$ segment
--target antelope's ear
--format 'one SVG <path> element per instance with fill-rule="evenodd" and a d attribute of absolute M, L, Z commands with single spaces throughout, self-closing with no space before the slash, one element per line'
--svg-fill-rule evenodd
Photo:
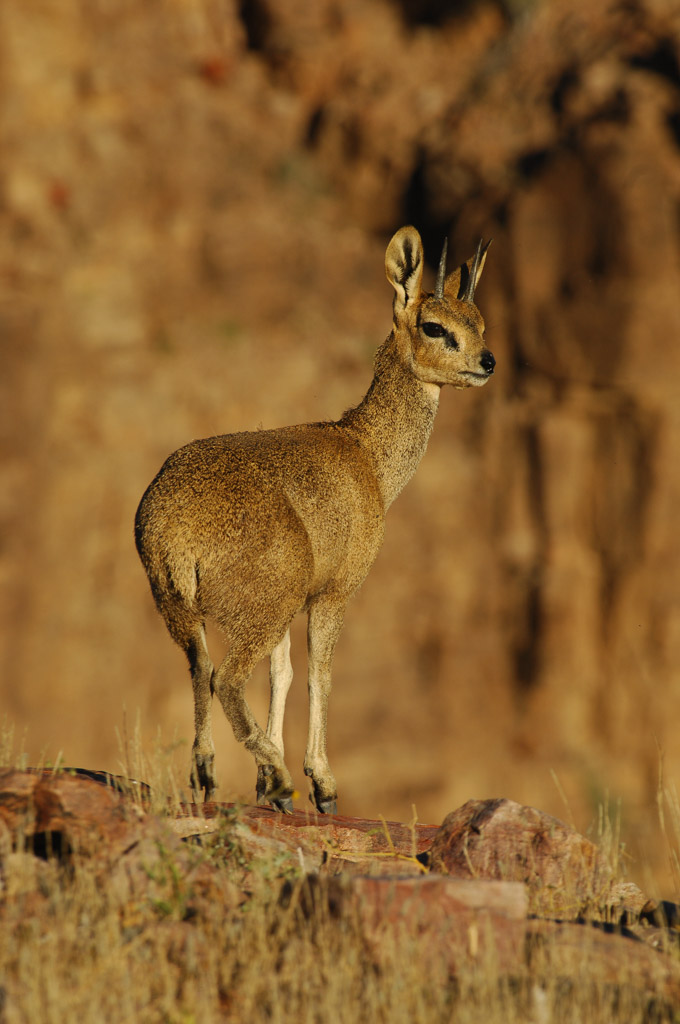
<path fill-rule="evenodd" d="M 476 254 L 446 277 L 444 291 L 449 298 L 454 298 L 466 301 L 473 301 L 475 289 L 481 277 L 485 263 L 487 251 L 491 243 L 491 239 L 485 244 L 480 240 Z M 474 281 L 470 278 L 474 272 Z"/>
<path fill-rule="evenodd" d="M 407 226 L 400 229 L 392 238 L 387 248 L 385 262 L 386 274 L 396 293 L 393 306 L 395 317 L 406 309 L 409 304 L 420 297 L 424 261 L 422 241 L 418 232 L 413 226 Z"/>

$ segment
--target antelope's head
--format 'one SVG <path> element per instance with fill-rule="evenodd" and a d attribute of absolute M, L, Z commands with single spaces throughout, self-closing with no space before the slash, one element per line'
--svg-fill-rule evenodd
<path fill-rule="evenodd" d="M 434 293 L 420 291 L 424 262 L 421 237 L 413 226 L 400 228 L 391 240 L 386 251 L 386 274 L 395 291 L 393 306 L 394 328 L 400 351 L 409 363 L 416 377 L 424 382 L 441 385 L 450 384 L 457 388 L 484 385 L 494 371 L 495 359 L 484 343 L 484 321 L 473 300 L 475 289 L 483 270 L 489 243 L 484 246 L 480 240 L 475 256 L 450 273 L 446 274 L 446 241 L 442 253 Z"/>

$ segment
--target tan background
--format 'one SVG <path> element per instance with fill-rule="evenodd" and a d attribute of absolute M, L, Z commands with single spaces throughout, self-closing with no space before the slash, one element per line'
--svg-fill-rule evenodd
<path fill-rule="evenodd" d="M 447 232 L 456 258 L 469 257 L 480 234 L 495 237 L 478 297 L 499 368 L 484 391 L 444 393 L 432 441 L 417 475 L 390 512 L 385 548 L 349 612 L 336 657 L 329 746 L 344 813 L 409 819 L 414 803 L 421 819 L 436 822 L 469 797 L 509 796 L 565 817 L 561 786 L 579 829 L 595 828 L 599 807 L 620 801 L 634 877 L 653 864 L 660 889 L 671 895 L 656 807 L 660 766 L 669 785 L 680 779 L 680 591 L 677 518 L 680 505 L 680 20 L 670 2 L 430 3 L 376 0 L 153 0 L 8 0 L 0 8 L 0 545 L 2 707 L 32 761 L 62 752 L 67 763 L 117 771 L 120 758 L 116 729 L 140 712 L 145 745 L 152 749 L 158 726 L 184 780 L 191 741 L 191 695 L 187 668 L 155 611 L 131 538 L 135 505 L 166 454 L 192 437 L 338 415 L 368 388 L 373 352 L 389 330 L 391 294 L 383 272 L 384 247 L 394 229 L 411 221 L 422 231 L 431 265 Z M 294 628 L 296 676 L 287 721 L 287 759 L 305 797 L 301 767 L 306 725 L 304 622 Z M 254 796 L 254 769 L 216 714 L 220 796 Z M 261 665 L 249 689 L 260 716 L 266 706 L 266 665 Z"/>

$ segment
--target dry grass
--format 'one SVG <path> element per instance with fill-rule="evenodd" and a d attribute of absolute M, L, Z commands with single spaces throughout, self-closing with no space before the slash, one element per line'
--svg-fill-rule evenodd
<path fill-rule="evenodd" d="M 0 952 L 4 982 L 4 1021 L 80 1022 L 127 1021 L 176 1022 L 233 1020 L 237 1021 L 438 1022 L 586 1021 L 607 1024 L 679 1019 L 660 1000 L 634 990 L 625 977 L 617 984 L 580 983 L 547 953 L 540 974 L 516 979 L 500 976 L 488 962 L 454 979 L 412 943 L 395 943 L 383 953 L 380 970 L 373 965 L 357 922 L 350 917 L 333 918 L 321 905 L 310 920 L 299 914 L 295 900 L 285 909 L 280 906 L 276 873 L 237 912 L 216 910 L 195 922 L 185 919 L 185 903 L 168 887 L 169 902 L 147 901 L 130 918 L 111 892 L 98 884 L 90 867 L 80 864 L 68 877 L 54 864 L 31 864 L 28 855 L 15 854 L 5 880 L 12 897 L 5 904 Z M 30 898 L 38 890 L 41 900 Z"/>
<path fill-rule="evenodd" d="M 281 1022 L 389 1022 L 393 1024 L 571 1022 L 594 1024 L 645 1024 L 680 1021 L 680 1012 L 662 997 L 663 987 L 641 990 L 628 974 L 598 978 L 586 961 L 589 954 L 546 944 L 515 977 L 502 973 L 492 958 L 481 956 L 453 977 L 436 952 L 414 938 L 391 932 L 375 957 L 354 910 L 333 899 L 332 883 L 321 878 L 312 888 L 296 863 L 269 855 L 246 857 L 238 842 L 237 815 L 226 815 L 219 831 L 205 842 L 163 849 L 161 841 L 146 868 L 146 885 L 132 894 L 112 869 L 102 873 L 101 863 L 76 857 L 68 864 L 37 858 L 23 848 L 2 849 L 2 899 L 0 903 L 0 1020 L 5 1024 L 40 1021 L 46 1024 L 135 1021 L 181 1024 L 218 1021 Z M 126 768 L 144 769 L 157 788 L 159 808 L 172 808 L 179 790 L 159 751 L 145 759 L 135 730 L 121 741 Z M 677 866 L 680 817 L 677 794 L 666 791 L 664 809 L 669 848 Z M 215 870 L 223 893 L 234 892 L 236 899 L 210 898 L 195 881 L 203 865 Z M 0 764 L 17 766 L 12 729 L 0 728 Z M 609 845 L 617 832 L 604 815 L 600 832 Z"/>

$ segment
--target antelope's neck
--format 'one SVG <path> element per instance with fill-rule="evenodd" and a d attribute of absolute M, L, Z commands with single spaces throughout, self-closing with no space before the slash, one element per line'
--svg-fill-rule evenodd
<path fill-rule="evenodd" d="M 413 475 L 426 449 L 438 407 L 440 389 L 438 385 L 424 383 L 416 378 L 411 369 L 400 359 L 395 338 L 392 333 L 376 355 L 375 374 L 369 390 L 360 404 L 343 415 L 338 425 L 354 436 L 371 457 L 386 510 Z"/>

